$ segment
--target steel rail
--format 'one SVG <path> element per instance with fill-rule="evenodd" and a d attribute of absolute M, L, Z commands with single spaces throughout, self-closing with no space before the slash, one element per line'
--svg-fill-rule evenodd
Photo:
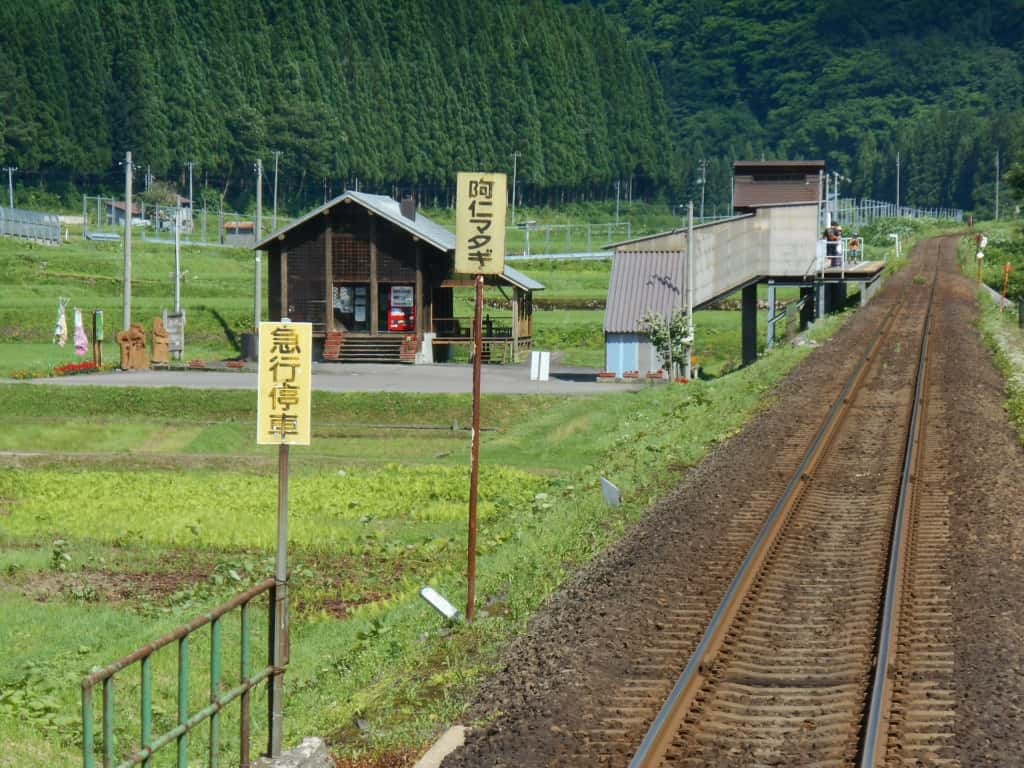
<path fill-rule="evenodd" d="M 866 350 L 806 451 L 802 460 L 762 528 L 720 603 L 701 640 L 630 762 L 630 768 L 648 768 L 663 756 L 675 735 L 675 728 L 689 707 L 710 669 L 712 660 L 720 648 L 730 625 L 738 610 L 743 596 L 748 592 L 797 499 L 809 480 L 808 470 L 821 458 L 823 448 L 848 410 L 850 403 L 850 394 L 862 381 L 868 365 L 905 302 L 904 297 L 891 311 L 868 345 Z"/>
<path fill-rule="evenodd" d="M 913 469 L 918 456 L 917 449 L 920 437 L 928 346 L 938 274 L 938 258 L 931 288 L 919 355 L 913 404 L 909 424 L 887 572 L 886 589 L 881 616 L 881 627 L 877 643 L 875 671 L 860 752 L 859 768 L 874 768 L 883 764 L 888 723 L 891 710 L 893 680 L 892 675 L 899 630 L 900 600 L 909 533 L 908 506 L 915 477 Z"/>

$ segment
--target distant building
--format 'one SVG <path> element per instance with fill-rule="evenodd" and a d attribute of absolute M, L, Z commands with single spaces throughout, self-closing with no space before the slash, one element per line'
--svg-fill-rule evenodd
<path fill-rule="evenodd" d="M 821 177 L 825 169 L 825 161 L 738 161 L 734 162 L 733 195 L 733 206 L 736 213 L 751 212 L 760 207 L 768 205 L 803 203 L 816 203 L 822 198 Z"/>
<path fill-rule="evenodd" d="M 223 226 L 222 243 L 228 245 L 234 245 L 242 247 L 252 247 L 255 243 L 255 223 L 250 221 L 231 220 L 233 221 L 226 221 Z"/>
<path fill-rule="evenodd" d="M 124 201 L 118 200 L 112 200 L 107 202 L 107 224 L 116 227 L 123 227 L 125 223 L 125 214 L 126 206 Z M 141 209 L 138 203 L 133 203 L 132 208 L 132 213 L 133 223 L 138 224 L 141 217 Z"/>

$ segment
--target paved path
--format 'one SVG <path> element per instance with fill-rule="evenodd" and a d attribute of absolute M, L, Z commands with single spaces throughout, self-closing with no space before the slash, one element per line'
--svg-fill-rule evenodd
<path fill-rule="evenodd" d="M 317 391 L 350 392 L 470 393 L 472 389 L 472 366 L 451 364 L 417 366 L 370 364 L 329 364 L 314 364 L 313 387 Z M 31 383 L 68 386 L 132 386 L 216 389 L 256 389 L 256 373 L 229 371 L 158 370 L 154 371 L 113 372 L 29 380 Z M 482 374 L 482 392 L 493 394 L 602 394 L 635 390 L 647 385 L 598 384 L 594 369 L 560 367 L 552 371 L 550 380 L 546 382 L 530 381 L 530 366 L 484 366 Z"/>

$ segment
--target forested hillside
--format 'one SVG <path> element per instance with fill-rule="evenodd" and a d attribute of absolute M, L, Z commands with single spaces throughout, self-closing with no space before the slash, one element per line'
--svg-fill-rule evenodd
<path fill-rule="evenodd" d="M 823 159 L 852 180 L 843 192 L 894 199 L 897 152 L 901 152 L 901 199 L 915 204 L 991 208 L 994 190 L 996 150 L 1000 151 L 1003 172 L 1013 159 L 1024 159 L 1024 4 L 1017 0 L 861 0 L 591 0 L 624 23 L 643 41 L 662 79 L 684 175 L 694 189 L 700 157 L 709 159 L 708 199 L 728 199 L 728 174 L 733 158 Z"/>
<path fill-rule="evenodd" d="M 318 201 L 325 187 L 402 185 L 444 195 L 458 170 L 476 167 L 512 171 L 512 153 L 518 150 L 518 178 L 541 200 L 572 194 L 606 194 L 614 179 L 632 180 L 637 193 L 662 187 L 669 180 L 667 121 L 659 83 L 640 46 L 628 43 L 621 27 L 590 7 L 564 6 L 552 0 L 393 0 L 207 0 L 199 3 L 170 0 L 5 0 L 0 7 L 0 158 L 19 166 L 19 181 L 43 178 L 49 186 L 117 183 L 116 164 L 130 148 L 137 163 L 159 177 L 178 178 L 191 160 L 200 175 L 236 199 L 253 186 L 252 166 L 257 155 L 272 167 L 271 150 L 281 151 L 281 196 L 296 210 Z"/>
<path fill-rule="evenodd" d="M 521 194 L 532 203 L 614 196 L 617 181 L 623 193 L 677 202 L 700 195 L 700 161 L 707 160 L 707 206 L 728 204 L 733 159 L 823 159 L 848 178 L 843 193 L 894 199 L 898 151 L 902 202 L 992 211 L 998 150 L 1003 172 L 1024 158 L 1024 0 L 913 0 L 909 2 L 826 0 L 399 0 L 90 0 L 0 0 L 0 161 L 18 166 L 17 184 L 44 186 L 73 200 L 76 190 L 120 186 L 117 164 L 126 149 L 156 176 L 180 181 L 190 160 L 200 179 L 235 205 L 251 205 L 256 156 L 271 168 L 274 149 L 280 151 L 282 206 L 297 212 L 350 185 L 382 191 L 416 188 L 428 202 L 445 202 L 457 169 L 480 167 L 511 172 L 515 152 Z"/>

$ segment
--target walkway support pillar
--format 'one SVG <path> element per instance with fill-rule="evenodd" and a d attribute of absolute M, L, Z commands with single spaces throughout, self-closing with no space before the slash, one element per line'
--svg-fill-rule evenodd
<path fill-rule="evenodd" d="M 815 302 L 814 289 L 811 287 L 800 287 L 801 300 L 803 303 L 800 309 L 800 331 L 806 330 L 814 318 L 815 312 Z"/>
<path fill-rule="evenodd" d="M 751 364 L 757 360 L 757 283 L 742 288 L 742 361 L 744 366 Z"/>

